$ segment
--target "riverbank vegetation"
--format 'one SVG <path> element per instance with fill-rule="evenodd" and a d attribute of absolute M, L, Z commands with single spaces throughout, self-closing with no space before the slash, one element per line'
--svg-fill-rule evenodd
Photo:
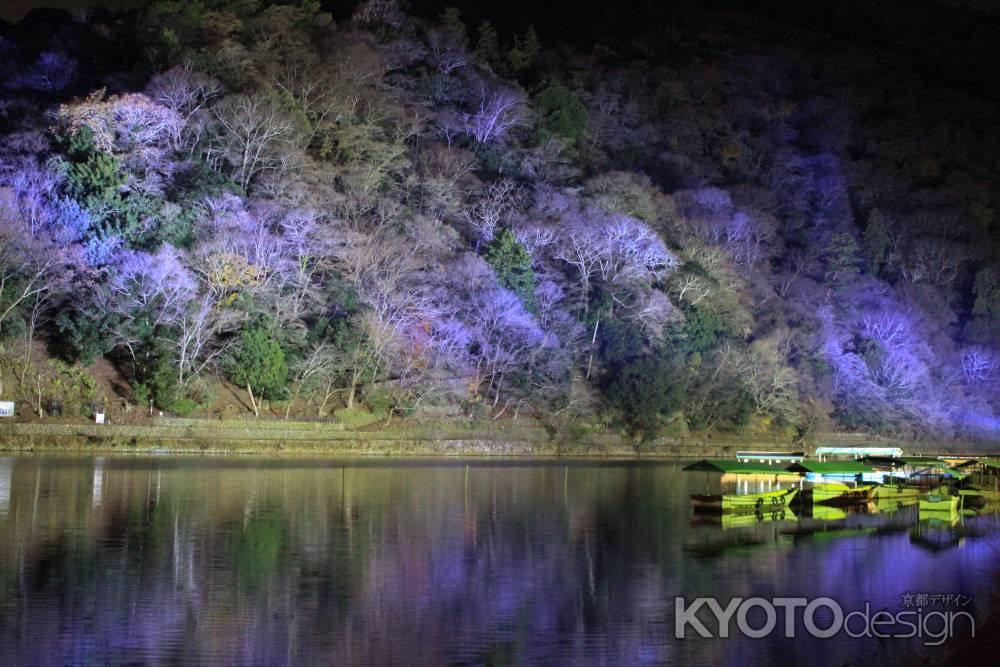
<path fill-rule="evenodd" d="M 750 38 L 743 17 L 718 14 L 656 36 L 587 48 L 540 41 L 532 27 L 504 36 L 487 23 L 472 27 L 452 8 L 435 18 L 414 17 L 392 0 L 362 1 L 348 20 L 336 22 L 315 1 L 263 3 L 256 0 L 155 1 L 131 12 L 34 13 L 0 35 L 0 333 L 3 337 L 3 395 L 20 399 L 22 416 L 100 401 L 148 406 L 180 415 L 228 411 L 321 416 L 340 410 L 406 415 L 425 410 L 489 419 L 533 415 L 558 422 L 597 418 L 644 438 L 668 429 L 773 431 L 800 435 L 835 428 L 893 435 L 996 437 L 1000 404 L 1000 268 L 997 257 L 1000 138 L 994 103 L 937 83 L 885 53 L 761 22 L 768 44 Z"/>

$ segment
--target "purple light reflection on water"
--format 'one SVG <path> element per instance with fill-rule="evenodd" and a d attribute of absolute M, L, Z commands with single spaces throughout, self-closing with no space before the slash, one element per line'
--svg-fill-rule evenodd
<path fill-rule="evenodd" d="M 2 664 L 72 664 L 128 661 L 195 664 L 443 664 L 447 663 L 764 664 L 841 664 L 861 657 L 893 663 L 914 657 L 913 642 L 836 639 L 824 641 L 673 639 L 673 596 L 833 596 L 848 612 L 865 604 L 899 610 L 903 593 L 962 593 L 973 596 L 977 619 L 983 618 L 996 555 L 991 537 L 977 537 L 935 554 L 913 545 L 908 530 L 875 535 L 875 527 L 909 522 L 911 515 L 851 515 L 839 522 L 766 522 L 735 531 L 691 523 L 687 486 L 702 484 L 673 465 L 472 463 L 467 480 L 464 464 L 441 462 L 426 464 L 310 461 L 134 459 L 106 458 L 102 464 L 102 503 L 92 505 L 94 460 L 20 457 L 12 465 L 8 514 L 0 517 L 0 657 Z M 967 525 L 984 530 L 996 520 L 983 516 Z"/>

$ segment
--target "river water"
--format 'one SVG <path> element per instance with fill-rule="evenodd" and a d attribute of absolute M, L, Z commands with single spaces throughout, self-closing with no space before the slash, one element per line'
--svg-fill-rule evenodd
<path fill-rule="evenodd" d="M 693 516 L 687 494 L 702 487 L 702 477 L 675 463 L 446 460 L 431 461 L 233 458 L 0 456 L 0 665 L 104 665 L 578 664 L 783 665 L 899 664 L 916 659 L 938 660 L 968 636 L 967 624 L 955 623 L 958 637 L 934 649 L 917 638 L 809 638 L 798 621 L 795 640 L 783 638 L 784 621 L 764 639 L 747 639 L 734 627 L 730 638 L 675 637 L 676 597 L 715 596 L 724 607 L 732 597 L 830 596 L 848 612 L 865 608 L 902 612 L 921 600 L 925 610 L 965 611 L 983 624 L 998 568 L 995 515 L 944 523 L 920 523 L 915 508 L 812 518 L 767 515 L 733 527 Z"/>

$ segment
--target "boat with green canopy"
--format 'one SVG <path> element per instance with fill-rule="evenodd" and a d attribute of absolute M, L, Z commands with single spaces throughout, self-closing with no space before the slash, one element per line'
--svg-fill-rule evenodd
<path fill-rule="evenodd" d="M 803 461 L 787 466 L 788 471 L 804 475 L 813 484 L 808 488 L 804 489 L 801 495 L 801 500 L 815 504 L 840 505 L 851 505 L 867 503 L 873 500 L 877 484 L 865 484 L 861 482 L 863 475 L 875 472 L 871 466 L 853 461 Z"/>
<path fill-rule="evenodd" d="M 753 474 L 776 475 L 788 475 L 789 471 L 783 466 L 756 461 L 746 461 L 715 459 L 704 459 L 683 467 L 684 471 L 700 471 L 730 474 Z"/>
<path fill-rule="evenodd" d="M 705 459 L 686 466 L 685 471 L 706 472 L 706 487 L 709 486 L 708 474 L 719 474 L 718 493 L 709 493 L 707 487 L 705 493 L 690 495 L 694 508 L 699 511 L 722 512 L 749 511 L 777 511 L 789 506 L 799 492 L 798 488 L 790 483 L 795 481 L 795 476 L 783 467 L 761 462 Z M 781 486 L 784 481 L 789 486 Z"/>
<path fill-rule="evenodd" d="M 869 464 L 895 478 L 902 477 L 910 486 L 936 486 L 941 483 L 942 478 L 951 478 L 962 479 L 968 475 L 968 471 L 957 465 L 953 465 L 947 461 L 934 457 L 896 457 L 868 456 L 861 460 L 865 463 Z"/>
<path fill-rule="evenodd" d="M 830 476 L 852 476 L 860 474 L 876 472 L 871 466 L 853 461 L 816 461 L 809 460 L 794 463 L 786 467 L 789 472 Z"/>

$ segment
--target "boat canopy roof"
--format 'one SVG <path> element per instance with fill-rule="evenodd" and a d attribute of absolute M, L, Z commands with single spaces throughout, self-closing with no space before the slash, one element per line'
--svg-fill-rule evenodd
<path fill-rule="evenodd" d="M 736 453 L 737 460 L 785 460 L 792 461 L 801 460 L 805 457 L 805 453 L 801 451 L 794 452 L 762 451 L 740 450 Z"/>
<path fill-rule="evenodd" d="M 755 461 L 744 462 L 733 460 L 718 460 L 704 459 L 691 464 L 682 469 L 686 471 L 705 471 L 735 474 L 779 474 L 788 472 L 784 467 Z"/>
<path fill-rule="evenodd" d="M 898 457 L 902 455 L 902 449 L 897 447 L 874 447 L 872 446 L 864 447 L 821 446 L 816 449 L 816 456 L 875 456 Z"/>
<path fill-rule="evenodd" d="M 996 458 L 986 458 L 974 461 L 988 468 L 996 469 L 1000 469 L 1000 459 Z"/>
<path fill-rule="evenodd" d="M 853 461 L 830 461 L 826 462 L 814 461 L 801 461 L 787 466 L 786 470 L 793 472 L 800 473 L 835 474 L 848 474 L 867 473 L 874 472 L 874 469 L 870 466 Z"/>
<path fill-rule="evenodd" d="M 939 459 L 931 457 L 898 457 L 876 456 L 867 456 L 862 459 L 865 463 L 869 463 L 877 465 L 890 465 L 895 467 L 908 466 L 942 467 L 945 468 L 949 467 L 947 463 Z"/>

